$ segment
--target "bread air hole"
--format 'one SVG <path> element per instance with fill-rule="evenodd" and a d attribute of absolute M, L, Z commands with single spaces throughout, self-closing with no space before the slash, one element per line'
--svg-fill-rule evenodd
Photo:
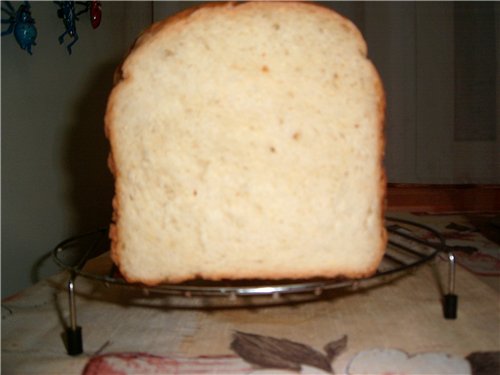
<path fill-rule="evenodd" d="M 164 52 L 164 56 L 168 58 L 169 57 L 171 57 L 175 55 L 175 54 L 172 50 L 168 49 L 165 49 Z"/>

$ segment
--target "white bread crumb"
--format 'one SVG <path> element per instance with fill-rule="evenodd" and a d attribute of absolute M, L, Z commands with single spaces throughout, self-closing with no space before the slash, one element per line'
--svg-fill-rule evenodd
<path fill-rule="evenodd" d="M 153 285 L 162 282 L 178 282 L 199 277 L 212 280 L 252 278 L 269 279 L 348 276 L 357 277 L 369 275 L 375 271 L 385 249 L 386 237 L 383 221 L 385 178 L 382 166 L 384 94 L 378 74 L 368 59 L 365 41 L 352 23 L 326 8 L 306 3 L 255 2 L 201 7 L 154 25 L 140 37 L 121 67 L 121 76 L 110 96 L 106 116 L 106 131 L 111 143 L 111 165 L 115 177 L 114 222 L 111 229 L 112 256 L 127 280 Z"/>

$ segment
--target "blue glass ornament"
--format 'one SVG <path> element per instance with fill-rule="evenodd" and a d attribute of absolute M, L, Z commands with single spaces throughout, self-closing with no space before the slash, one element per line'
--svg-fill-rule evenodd
<path fill-rule="evenodd" d="M 4 31 L 2 31 L 1 36 L 4 36 L 13 33 L 16 40 L 22 49 L 27 51 L 30 55 L 32 54 L 31 47 L 36 44 L 37 30 L 34 25 L 36 21 L 31 17 L 30 5 L 28 1 L 25 1 L 16 11 L 10 2 L 5 2 L 5 6 L 1 7 L 2 12 L 5 12 L 10 17 L 5 19 L 1 19 L 1 24 L 9 24 L 8 28 Z"/>
<path fill-rule="evenodd" d="M 65 32 L 59 36 L 58 40 L 61 45 L 64 41 L 64 37 L 68 35 L 73 39 L 66 47 L 69 54 L 72 54 L 72 46 L 78 41 L 79 37 L 76 28 L 76 21 L 79 20 L 78 16 L 90 10 L 91 23 L 93 28 L 95 28 L 99 26 L 101 18 L 101 4 L 97 1 L 78 2 L 72 1 L 53 1 L 59 7 L 57 11 L 58 17 L 62 19 L 65 27 Z M 76 6 L 75 4 L 83 6 L 82 10 L 76 13 Z"/>
<path fill-rule="evenodd" d="M 73 39 L 66 47 L 69 54 L 73 53 L 72 52 L 72 46 L 78 41 L 79 37 L 76 30 L 76 21 L 78 20 L 78 16 L 75 12 L 75 1 L 53 1 L 59 8 L 57 12 L 58 17 L 62 19 L 65 27 L 65 32 L 59 36 L 58 40 L 60 44 L 63 44 L 65 35 L 69 35 Z"/>

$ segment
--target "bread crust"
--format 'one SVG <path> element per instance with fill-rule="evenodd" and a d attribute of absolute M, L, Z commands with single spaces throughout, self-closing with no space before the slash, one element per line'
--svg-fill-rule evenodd
<path fill-rule="evenodd" d="M 147 285 L 154 286 L 166 281 L 164 278 L 152 278 L 148 279 L 138 278 L 128 273 L 122 266 L 122 238 L 121 227 L 117 224 L 120 220 L 120 212 L 121 180 L 120 160 L 116 160 L 117 155 L 113 151 L 117 143 L 114 125 L 116 114 L 116 97 L 123 86 L 128 84 L 129 80 L 133 79 L 128 66 L 130 60 L 141 55 L 141 51 L 154 41 L 159 34 L 173 31 L 201 11 L 212 8 L 220 8 L 230 11 L 237 7 L 259 7 L 261 4 L 250 2 L 241 3 L 231 2 L 208 3 L 190 8 L 164 20 L 153 24 L 138 37 L 120 66 L 116 70 L 114 78 L 114 87 L 109 97 L 105 117 L 105 134 L 111 144 L 111 149 L 108 160 L 109 168 L 115 179 L 115 195 L 113 199 L 113 215 L 109 235 L 112 242 L 111 257 L 127 281 L 134 283 L 139 282 Z M 379 244 L 374 244 L 378 249 L 371 266 L 362 272 L 352 272 L 348 271 L 341 273 L 335 271 L 330 274 L 323 272 L 316 274 L 309 270 L 303 273 L 298 272 L 291 276 L 289 273 L 277 270 L 273 272 L 263 272 L 258 275 L 252 274 L 245 275 L 240 273 L 237 278 L 266 279 L 305 279 L 315 277 L 344 277 L 356 279 L 371 276 L 376 270 L 385 252 L 387 233 L 382 224 Z M 381 220 L 384 221 L 384 217 L 386 186 L 386 177 L 383 163 L 385 144 L 384 132 L 385 112 L 386 105 L 383 84 L 375 67 L 370 62 L 375 78 L 375 82 L 378 99 L 378 112 L 379 140 L 378 138 L 380 173 L 378 191 L 379 202 L 382 206 L 381 213 Z M 317 12 L 323 12 L 338 18 L 349 31 L 357 41 L 360 54 L 366 57 L 367 53 L 366 44 L 361 34 L 352 22 L 320 4 L 300 2 L 300 6 L 306 11 Z M 234 279 L 234 275 L 229 271 L 217 273 L 187 275 L 183 277 L 171 277 L 167 281 L 171 283 L 179 283 L 195 278 L 200 278 L 217 281 L 227 279 Z M 297 4 L 286 2 L 273 2 L 272 6 L 286 9 Z"/>

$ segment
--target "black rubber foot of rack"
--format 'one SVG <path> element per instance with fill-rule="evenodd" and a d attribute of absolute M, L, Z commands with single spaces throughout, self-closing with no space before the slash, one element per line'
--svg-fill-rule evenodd
<path fill-rule="evenodd" d="M 447 294 L 444 296 L 443 303 L 444 315 L 445 319 L 456 319 L 457 317 L 458 300 L 458 296 L 454 294 Z"/>
<path fill-rule="evenodd" d="M 67 346 L 67 353 L 70 355 L 78 355 L 82 353 L 83 353 L 82 331 L 80 326 L 77 326 L 75 330 L 71 328 L 67 328 L 66 330 Z"/>

